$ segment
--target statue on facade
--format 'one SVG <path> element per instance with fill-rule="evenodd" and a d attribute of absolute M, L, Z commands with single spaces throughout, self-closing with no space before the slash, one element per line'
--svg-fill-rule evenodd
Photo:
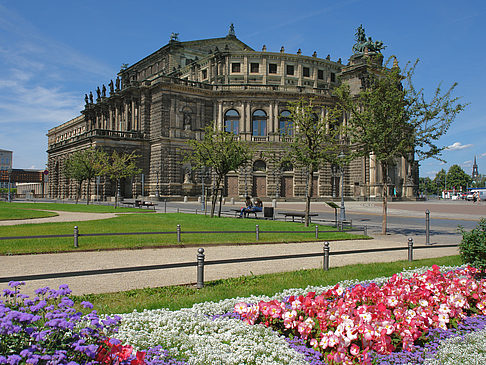
<path fill-rule="evenodd" d="M 119 91 L 120 89 L 120 79 L 118 76 L 116 79 L 116 91 Z"/>
<path fill-rule="evenodd" d="M 101 99 L 101 91 L 99 87 L 99 85 L 96 90 L 97 95 L 97 99 Z"/>
<path fill-rule="evenodd" d="M 365 30 L 361 24 L 357 29 L 355 36 L 356 42 L 353 46 L 352 49 L 354 53 L 364 53 L 366 48 L 369 53 L 381 53 L 381 50 L 385 48 L 385 47 L 382 41 L 373 41 L 371 37 L 366 38 Z"/>
<path fill-rule="evenodd" d="M 233 37 L 237 36 L 235 34 L 235 30 L 234 25 L 235 24 L 231 23 L 228 34 L 228 36 Z"/>
<path fill-rule="evenodd" d="M 85 103 L 87 106 L 89 103 L 89 99 L 87 94 L 85 94 L 85 99 L 84 97 Z"/>
<path fill-rule="evenodd" d="M 186 113 L 183 114 L 183 126 L 184 130 L 191 130 L 191 118 L 190 114 L 186 112 Z"/>
<path fill-rule="evenodd" d="M 192 183 L 191 178 L 191 171 L 190 167 L 186 167 L 184 173 L 184 184 L 190 184 Z"/>
<path fill-rule="evenodd" d="M 114 93 L 114 85 L 113 80 L 110 80 L 110 83 L 108 84 L 110 89 L 110 95 Z"/>
<path fill-rule="evenodd" d="M 93 95 L 91 91 L 90 90 L 89 97 L 90 104 L 93 104 Z"/>
<path fill-rule="evenodd" d="M 179 33 L 176 33 L 172 32 L 170 36 L 170 42 L 175 42 L 179 41 L 178 39 Z"/>
<path fill-rule="evenodd" d="M 102 86 L 102 97 L 106 97 L 106 88 L 104 84 Z"/>

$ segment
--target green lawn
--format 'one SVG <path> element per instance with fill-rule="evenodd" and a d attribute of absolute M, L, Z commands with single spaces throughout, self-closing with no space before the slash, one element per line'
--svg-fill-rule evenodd
<path fill-rule="evenodd" d="M 209 218 L 209 216 L 179 213 L 163 214 L 151 213 L 149 214 L 124 214 L 114 218 L 92 221 L 58 223 L 28 224 L 4 227 L 0 227 L 0 237 L 72 234 L 74 226 L 79 226 L 79 234 L 96 233 L 153 232 L 173 231 L 173 234 L 79 237 L 79 249 L 91 250 L 154 247 L 158 246 L 177 245 L 176 227 L 180 223 L 182 232 L 182 245 L 191 245 L 256 242 L 255 225 L 258 224 L 260 229 L 260 242 L 286 242 L 309 241 L 315 240 L 315 226 L 306 228 L 301 224 L 289 222 L 247 219 L 223 218 Z M 0 254 L 12 254 L 71 251 L 75 250 L 72 236 L 67 238 L 19 239 L 0 240 Z M 336 240 L 366 238 L 367 236 L 335 231 L 333 227 L 321 226 L 319 230 L 332 230 L 336 232 L 319 234 L 319 240 Z M 250 233 L 214 234 L 185 234 L 184 231 L 251 231 Z M 309 234 L 293 234 L 289 232 L 307 230 Z M 280 229 L 287 233 L 265 233 L 265 231 L 278 231 Z"/>
<path fill-rule="evenodd" d="M 83 295 L 75 298 L 75 301 L 79 303 L 84 300 L 91 302 L 99 313 L 123 313 L 135 310 L 166 308 L 173 310 L 190 307 L 194 304 L 207 301 L 218 301 L 229 298 L 240 297 L 247 297 L 251 295 L 271 295 L 290 288 L 304 288 L 308 286 L 327 285 L 333 285 L 340 281 L 352 279 L 365 280 L 383 276 L 390 276 L 411 266 L 415 267 L 430 266 L 434 264 L 440 265 L 462 265 L 459 255 L 446 257 L 420 260 L 416 260 L 412 263 L 405 261 L 400 261 L 389 263 L 361 264 L 333 268 L 328 271 L 324 271 L 320 269 L 302 270 L 293 272 L 270 274 L 255 276 L 244 276 L 237 278 L 219 280 L 206 283 L 204 288 L 198 290 L 192 286 L 175 286 L 155 288 L 148 288 L 115 293 Z"/>
<path fill-rule="evenodd" d="M 54 212 L 44 211 L 31 210 L 26 207 L 11 206 L 7 204 L 0 204 L 0 221 L 5 220 L 16 220 L 37 218 L 41 218 L 50 217 L 58 215 L 58 214 Z"/>
<path fill-rule="evenodd" d="M 51 203 L 16 203 L 0 202 L 0 209 L 5 208 L 13 208 L 30 209 L 58 211 L 77 212 L 102 213 L 129 212 L 142 212 L 142 210 L 137 208 L 128 208 L 122 207 L 114 208 L 114 206 L 94 205 L 93 204 L 87 205 L 85 203 L 73 204 Z"/>

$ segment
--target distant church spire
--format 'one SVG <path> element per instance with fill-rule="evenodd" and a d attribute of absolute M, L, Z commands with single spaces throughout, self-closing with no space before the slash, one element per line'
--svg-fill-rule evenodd
<path fill-rule="evenodd" d="M 476 161 L 476 157 L 475 155 L 474 160 L 472 172 L 472 179 L 475 180 L 479 177 L 478 168 Z"/>

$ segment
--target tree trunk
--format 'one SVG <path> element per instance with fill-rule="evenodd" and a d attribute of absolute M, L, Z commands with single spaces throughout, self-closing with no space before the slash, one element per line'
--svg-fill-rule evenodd
<path fill-rule="evenodd" d="M 211 212 L 210 217 L 213 218 L 214 216 L 217 200 L 217 198 L 218 186 L 213 186 L 212 190 L 211 205 Z"/>
<path fill-rule="evenodd" d="M 80 198 L 81 190 L 82 181 L 78 181 L 78 185 L 76 193 L 76 200 L 75 202 L 77 205 Z"/>
<path fill-rule="evenodd" d="M 114 207 L 115 209 L 117 208 L 118 200 L 119 183 L 119 179 L 117 179 L 116 182 L 115 199 Z"/>
<path fill-rule="evenodd" d="M 87 191 L 86 204 L 89 205 L 90 199 L 90 179 L 88 179 L 87 182 Z"/>
<path fill-rule="evenodd" d="M 388 191 L 388 184 L 387 186 L 388 178 L 388 171 L 387 164 L 383 163 L 382 164 L 382 180 L 383 184 L 382 201 L 382 234 L 385 235 L 387 234 L 387 205 L 388 197 L 387 199 Z"/>
<path fill-rule="evenodd" d="M 313 184 L 313 171 L 312 166 L 308 166 L 307 183 L 306 199 L 305 214 L 305 227 L 308 227 L 310 224 L 309 213 L 310 215 L 310 208 Z"/>

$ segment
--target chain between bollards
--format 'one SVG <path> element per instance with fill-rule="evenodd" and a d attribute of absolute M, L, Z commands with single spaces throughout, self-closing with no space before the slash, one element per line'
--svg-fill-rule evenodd
<path fill-rule="evenodd" d="M 329 256 L 330 250 L 329 243 L 327 240 L 324 244 L 323 253 L 324 251 L 323 262 L 323 270 L 328 271 L 329 269 Z"/>
<path fill-rule="evenodd" d="M 179 223 L 177 226 L 177 242 L 180 243 L 181 241 L 181 227 Z"/>
<path fill-rule="evenodd" d="M 74 247 L 77 248 L 79 247 L 78 241 L 79 233 L 78 226 L 75 226 L 74 229 Z"/>
<path fill-rule="evenodd" d="M 256 239 L 258 242 L 259 238 L 259 225 L 256 225 Z"/>
<path fill-rule="evenodd" d="M 428 209 L 425 211 L 426 217 L 426 245 L 430 245 L 430 212 Z"/>
<path fill-rule="evenodd" d="M 413 261 L 413 238 L 408 238 L 408 261 L 411 262 Z"/>
<path fill-rule="evenodd" d="M 204 287 L 204 263 L 205 257 L 203 248 L 199 248 L 198 250 L 197 259 L 197 278 L 196 289 L 200 289 Z"/>

